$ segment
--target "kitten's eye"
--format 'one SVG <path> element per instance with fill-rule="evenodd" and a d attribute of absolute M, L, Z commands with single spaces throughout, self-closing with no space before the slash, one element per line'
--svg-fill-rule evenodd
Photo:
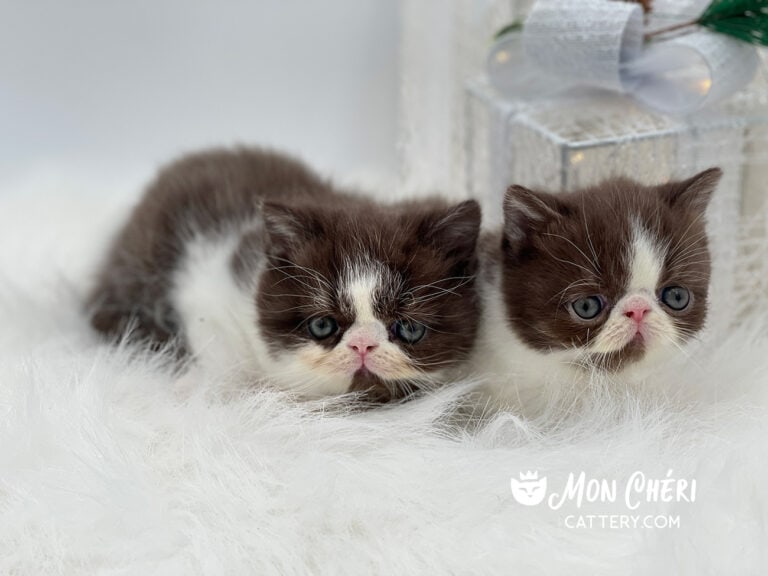
<path fill-rule="evenodd" d="M 581 318 L 587 320 L 593 319 L 600 314 L 603 308 L 603 303 L 600 297 L 596 296 L 591 296 L 577 299 L 571 303 L 572 308 L 576 315 Z"/>
<path fill-rule="evenodd" d="M 338 331 L 338 325 L 335 319 L 331 317 L 321 317 L 317 318 L 314 318 L 308 322 L 308 329 L 312 337 L 318 340 L 324 339 L 334 334 Z"/>
<path fill-rule="evenodd" d="M 426 332 L 426 326 L 417 322 L 406 320 L 397 320 L 394 324 L 392 329 L 396 336 L 403 341 L 409 344 L 414 344 L 423 338 Z"/>
<path fill-rule="evenodd" d="M 670 308 L 677 311 L 685 309 L 688 305 L 690 301 L 690 294 L 687 289 L 679 286 L 670 286 L 663 289 L 661 293 L 661 301 Z"/>

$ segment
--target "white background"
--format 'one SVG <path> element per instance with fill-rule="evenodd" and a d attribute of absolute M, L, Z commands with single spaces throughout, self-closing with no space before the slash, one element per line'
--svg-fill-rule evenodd
<path fill-rule="evenodd" d="M 160 164 L 187 150 L 215 144 L 250 143 L 265 144 L 298 153 L 318 168 L 346 179 L 393 179 L 396 171 L 396 138 L 398 3 L 394 1 L 325 0 L 321 2 L 233 1 L 222 3 L 177 0 L 122 2 L 36 0 L 29 2 L 0 1 L 0 195 L 15 192 L 81 192 L 99 194 L 135 193 Z"/>

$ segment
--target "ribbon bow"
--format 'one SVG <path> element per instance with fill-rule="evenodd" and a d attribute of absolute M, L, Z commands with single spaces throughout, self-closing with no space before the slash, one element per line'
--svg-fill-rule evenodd
<path fill-rule="evenodd" d="M 705 30 L 654 41 L 646 40 L 663 30 L 649 33 L 645 30 L 643 12 L 640 5 L 606 0 L 538 0 L 534 5 L 521 31 L 504 34 L 494 43 L 488 62 L 491 82 L 504 93 L 517 96 L 546 92 L 573 85 L 585 85 L 623 92 L 656 111 L 673 114 L 689 113 L 727 97 L 745 86 L 754 76 L 759 60 L 755 46 L 730 36 Z M 670 30 L 701 23 L 700 19 L 669 27 Z"/>

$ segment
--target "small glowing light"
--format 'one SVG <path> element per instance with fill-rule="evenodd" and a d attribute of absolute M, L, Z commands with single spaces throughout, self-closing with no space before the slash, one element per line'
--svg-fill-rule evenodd
<path fill-rule="evenodd" d="M 505 50 L 501 50 L 496 53 L 495 59 L 496 58 L 497 63 L 503 63 L 507 62 L 510 58 L 510 57 L 509 53 Z"/>
<path fill-rule="evenodd" d="M 573 154 L 572 154 L 570 158 L 570 163 L 573 164 L 577 164 L 583 161 L 585 156 L 583 152 L 577 152 Z"/>
<path fill-rule="evenodd" d="M 700 81 L 699 84 L 699 90 L 702 95 L 706 95 L 710 91 L 712 84 L 712 82 L 711 78 L 710 78 Z"/>

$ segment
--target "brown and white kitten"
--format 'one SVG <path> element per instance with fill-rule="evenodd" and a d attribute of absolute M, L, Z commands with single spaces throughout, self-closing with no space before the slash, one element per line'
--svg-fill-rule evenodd
<path fill-rule="evenodd" d="M 626 178 L 611 179 L 602 184 L 568 193 L 554 194 L 513 186 L 505 193 L 503 230 L 486 235 L 482 240 L 484 313 L 474 364 L 476 371 L 492 370 L 499 385 L 494 392 L 504 403 L 515 404 L 551 391 L 544 384 L 566 387 L 595 375 L 642 374 L 668 356 L 678 354 L 682 345 L 702 329 L 706 317 L 710 270 L 710 259 L 705 223 L 705 211 L 722 173 L 714 167 L 691 178 L 656 186 L 645 186 Z"/>
<path fill-rule="evenodd" d="M 413 390 L 438 385 L 448 370 L 467 357 L 474 344 L 479 318 L 479 302 L 475 288 L 480 209 L 474 200 L 451 205 L 437 199 L 386 205 L 335 189 L 296 160 L 258 149 L 212 150 L 183 158 L 162 170 L 114 243 L 90 300 L 92 325 L 103 334 L 145 340 L 156 346 L 175 346 L 181 356 L 190 355 L 204 365 L 232 371 L 251 381 L 264 381 L 308 398 L 360 390 L 377 402 L 403 397 Z"/>

